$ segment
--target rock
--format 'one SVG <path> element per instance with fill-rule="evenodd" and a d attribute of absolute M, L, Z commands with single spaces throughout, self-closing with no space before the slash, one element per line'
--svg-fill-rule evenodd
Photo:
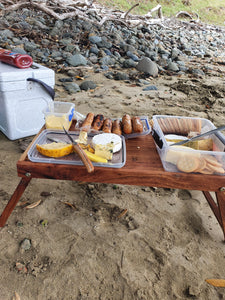
<path fill-rule="evenodd" d="M 149 86 L 148 86 L 143 89 L 143 91 L 157 90 L 157 87 L 153 85 Z"/>
<path fill-rule="evenodd" d="M 60 78 L 59 81 L 62 82 L 71 82 L 74 80 L 71 78 Z"/>
<path fill-rule="evenodd" d="M 27 54 L 27 53 L 24 49 L 20 48 L 15 48 L 14 47 L 13 52 L 21 54 Z"/>
<path fill-rule="evenodd" d="M 102 40 L 103 39 L 99 36 L 89 35 L 89 37 L 88 38 L 91 43 L 96 44 L 101 42 Z"/>
<path fill-rule="evenodd" d="M 140 61 L 139 60 L 139 58 L 134 54 L 130 51 L 127 51 L 126 55 L 130 58 L 136 62 Z"/>
<path fill-rule="evenodd" d="M 76 55 L 73 55 L 67 58 L 66 60 L 70 65 L 75 67 L 78 66 L 83 66 L 81 65 L 85 66 L 87 65 L 87 61 L 85 57 L 83 55 L 79 54 L 74 54 Z"/>
<path fill-rule="evenodd" d="M 126 59 L 125 61 L 124 59 L 123 66 L 125 68 L 129 68 L 136 67 L 137 63 L 132 59 Z"/>
<path fill-rule="evenodd" d="M 126 73 L 116 72 L 113 77 L 114 77 L 115 80 L 129 80 L 129 77 Z"/>
<path fill-rule="evenodd" d="M 115 59 L 107 55 L 99 59 L 99 63 L 102 65 L 114 65 L 115 63 Z"/>
<path fill-rule="evenodd" d="M 142 79 L 138 79 L 138 82 L 141 84 L 148 85 L 149 83 L 149 81 Z"/>
<path fill-rule="evenodd" d="M 76 93 L 80 91 L 80 88 L 78 84 L 71 82 L 73 83 L 64 83 L 63 85 L 66 90 L 70 94 Z"/>
<path fill-rule="evenodd" d="M 143 72 L 151 76 L 156 77 L 158 74 L 158 68 L 156 64 L 147 57 L 145 57 L 141 59 L 136 66 L 136 69 L 141 72 Z"/>
<path fill-rule="evenodd" d="M 198 69 L 194 69 L 190 72 L 193 74 L 199 76 L 204 76 L 205 74 L 202 70 Z"/>
<path fill-rule="evenodd" d="M 98 55 L 99 49 L 96 47 L 91 47 L 90 49 L 90 53 L 92 53 L 96 55 Z"/>
<path fill-rule="evenodd" d="M 179 68 L 176 63 L 172 62 L 169 62 L 168 66 L 167 67 L 168 70 L 174 72 L 178 72 L 179 70 Z"/>
<path fill-rule="evenodd" d="M 25 42 L 24 47 L 26 51 L 31 52 L 37 49 L 39 46 L 33 42 Z"/>
<path fill-rule="evenodd" d="M 80 85 L 80 89 L 83 90 L 88 91 L 86 90 L 95 89 L 97 87 L 96 83 L 95 83 L 92 81 L 83 81 Z"/>
<path fill-rule="evenodd" d="M 12 38 L 14 35 L 12 31 L 7 29 L 0 31 L 0 36 L 4 38 Z"/>
<path fill-rule="evenodd" d="M 31 243 L 30 239 L 25 238 L 21 243 L 20 248 L 22 249 L 20 250 L 26 251 L 30 249 L 31 247 Z"/>

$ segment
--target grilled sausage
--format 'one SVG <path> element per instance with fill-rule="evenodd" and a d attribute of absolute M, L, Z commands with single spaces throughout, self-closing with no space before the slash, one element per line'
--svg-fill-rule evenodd
<path fill-rule="evenodd" d="M 138 133 L 144 132 L 143 131 L 143 125 L 140 119 L 140 118 L 135 116 L 135 117 L 132 118 L 132 122 L 133 132 Z"/>
<path fill-rule="evenodd" d="M 122 121 L 122 127 L 123 133 L 127 134 L 131 134 L 132 132 L 132 124 L 130 115 L 127 114 L 123 116 Z"/>
<path fill-rule="evenodd" d="M 94 113 L 88 113 L 84 121 L 83 122 L 81 127 L 83 131 L 89 131 L 91 127 L 92 123 L 94 119 Z"/>
<path fill-rule="evenodd" d="M 101 128 L 103 124 L 104 120 L 104 116 L 102 114 L 98 114 L 94 119 L 94 121 L 92 125 L 93 130 L 99 131 Z"/>
<path fill-rule="evenodd" d="M 110 118 L 106 118 L 108 119 L 105 119 L 103 124 L 102 131 L 106 133 L 111 133 L 112 127 L 112 120 Z"/>
<path fill-rule="evenodd" d="M 122 132 L 121 123 L 119 119 L 117 119 L 113 121 L 112 128 L 112 133 L 120 135 L 122 135 Z"/>

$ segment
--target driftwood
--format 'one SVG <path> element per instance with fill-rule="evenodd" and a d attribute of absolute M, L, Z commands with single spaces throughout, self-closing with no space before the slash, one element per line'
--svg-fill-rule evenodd
<path fill-rule="evenodd" d="M 191 21 L 195 22 L 199 22 L 199 16 L 195 11 L 194 14 L 195 14 L 197 18 L 196 20 L 192 18 L 194 17 L 189 13 L 185 11 L 181 11 L 176 14 L 176 18 L 181 17 L 187 17 L 191 19 Z"/>
<path fill-rule="evenodd" d="M 101 26 L 108 21 L 118 22 L 128 27 L 135 27 L 141 24 L 145 26 L 162 23 L 164 18 L 163 19 L 162 9 L 161 5 L 158 5 L 152 9 L 145 15 L 131 15 L 130 13 L 133 9 L 139 5 L 138 3 L 132 6 L 127 12 L 123 12 L 118 10 L 111 10 L 101 6 L 98 4 L 93 4 L 94 0 L 90 1 L 86 0 L 81 1 L 71 0 L 34 0 L 26 1 L 18 0 L 20 1 L 12 0 L 2 0 L 1 2 L 5 7 L 2 11 L 2 13 L 15 10 L 26 7 L 33 8 L 39 10 L 41 10 L 47 14 L 58 20 L 63 20 L 68 18 L 72 18 L 76 17 L 90 22 Z M 95 13 L 98 18 L 100 18 L 100 21 L 95 21 L 89 17 L 89 13 Z M 151 13 L 158 11 L 158 18 L 154 19 Z"/>

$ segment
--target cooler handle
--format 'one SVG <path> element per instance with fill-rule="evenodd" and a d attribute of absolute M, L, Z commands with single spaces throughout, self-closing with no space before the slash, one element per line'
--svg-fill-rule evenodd
<path fill-rule="evenodd" d="M 49 85 L 48 85 L 42 81 L 38 79 L 34 78 L 27 78 L 27 81 L 31 81 L 36 82 L 43 86 L 45 90 L 46 90 L 53 100 L 54 100 L 55 94 L 54 88 L 53 90 Z"/>

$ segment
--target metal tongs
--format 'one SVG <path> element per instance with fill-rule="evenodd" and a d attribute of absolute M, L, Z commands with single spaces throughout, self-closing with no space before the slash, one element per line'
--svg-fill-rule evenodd
<path fill-rule="evenodd" d="M 88 173 L 92 173 L 94 171 L 94 167 L 92 163 L 84 151 L 78 143 L 74 141 L 70 134 L 68 133 L 64 127 L 63 128 L 65 133 L 68 137 L 72 143 L 73 147 L 75 151 L 79 156 L 84 164 L 86 168 Z"/>
<path fill-rule="evenodd" d="M 213 134 L 214 133 L 225 129 L 225 126 L 221 126 L 217 128 L 206 132 L 202 134 L 200 134 L 196 136 L 189 139 L 183 140 L 176 143 L 174 143 L 171 145 L 169 146 L 182 145 L 192 141 L 197 140 L 202 137 Z"/>

